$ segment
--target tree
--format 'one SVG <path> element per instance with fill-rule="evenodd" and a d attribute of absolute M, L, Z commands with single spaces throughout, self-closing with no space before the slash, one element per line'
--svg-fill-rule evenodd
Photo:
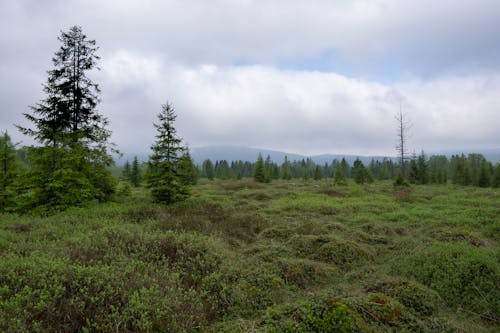
<path fill-rule="evenodd" d="M 489 187 L 491 183 L 491 165 L 486 160 L 481 163 L 477 182 L 477 186 L 482 187 Z"/>
<path fill-rule="evenodd" d="M 261 154 L 259 154 L 258 157 L 257 161 L 255 165 L 254 170 L 253 177 L 256 182 L 267 183 L 270 181 L 269 177 L 266 171 L 263 159 Z"/>
<path fill-rule="evenodd" d="M 396 114 L 395 118 L 397 122 L 397 139 L 396 150 L 398 154 L 399 158 L 400 167 L 400 171 L 403 177 L 407 176 L 406 175 L 405 165 L 407 158 L 408 150 L 407 146 L 408 134 L 410 127 L 411 129 L 411 124 L 406 114 L 402 110 L 401 103 L 399 113 Z"/>
<path fill-rule="evenodd" d="M 471 179 L 468 162 L 467 158 L 462 154 L 461 156 L 457 155 L 452 156 L 450 163 L 452 183 L 460 185 L 471 185 Z"/>
<path fill-rule="evenodd" d="M 491 185 L 491 186 L 495 188 L 499 188 L 500 186 L 500 163 L 497 163 L 494 169 L 494 174 L 492 178 Z"/>
<path fill-rule="evenodd" d="M 339 163 L 335 168 L 333 181 L 335 185 L 347 185 L 346 178 L 342 167 Z"/>
<path fill-rule="evenodd" d="M 121 179 L 125 181 L 130 181 L 131 167 L 129 161 L 127 160 L 124 165 L 124 167 L 122 171 L 122 174 Z"/>
<path fill-rule="evenodd" d="M 8 206 L 13 206 L 14 202 L 14 196 L 13 185 L 18 173 L 18 164 L 16 160 L 16 154 L 15 145 L 11 142 L 11 138 L 6 131 L 0 136 L 0 212 L 5 210 Z"/>
<path fill-rule="evenodd" d="M 340 165 L 346 178 L 350 178 L 351 174 L 350 173 L 350 166 L 348 162 L 347 162 L 345 158 L 342 158 Z"/>
<path fill-rule="evenodd" d="M 321 167 L 317 165 L 314 170 L 314 174 L 313 179 L 315 180 L 319 180 L 323 178 Z"/>
<path fill-rule="evenodd" d="M 447 183 L 449 163 L 447 157 L 443 155 L 434 155 L 429 158 L 428 165 L 430 178 L 430 182 L 440 184 Z"/>
<path fill-rule="evenodd" d="M 209 159 L 208 159 L 204 161 L 202 165 L 202 172 L 203 176 L 207 177 L 209 180 L 213 180 L 215 175 L 214 166 L 213 162 Z"/>
<path fill-rule="evenodd" d="M 180 156 L 186 151 L 185 147 L 181 145 L 182 141 L 177 135 L 174 123 L 177 117 L 173 106 L 168 102 L 162 105 L 162 109 L 158 116 L 159 123 L 153 125 L 157 131 L 155 143 L 151 147 L 153 154 L 150 156 L 148 164 L 148 172 L 146 177 L 147 183 L 147 187 L 151 189 L 151 193 L 154 201 L 169 204 L 184 200 L 189 196 L 189 186 L 184 182 L 178 166 Z"/>
<path fill-rule="evenodd" d="M 115 182 L 108 168 L 114 162 L 108 153 L 110 145 L 108 142 L 111 132 L 107 130 L 108 120 L 99 113 L 96 108 L 99 101 L 99 87 L 86 74 L 97 68 L 96 40 L 89 40 L 83 33 L 80 27 L 74 26 L 58 38 L 62 45 L 52 60 L 54 68 L 48 72 L 48 78 L 43 90 L 47 94 L 44 99 L 31 108 L 32 114 L 24 113 L 25 118 L 34 124 L 34 128 L 17 126 L 21 133 L 34 137 L 42 146 L 29 148 L 27 158 L 30 165 L 30 170 L 21 187 L 24 192 L 22 197 L 28 201 L 19 203 L 26 209 L 59 210 L 94 199 L 102 201 L 108 200 L 114 192 Z"/>
<path fill-rule="evenodd" d="M 284 161 L 281 166 L 280 170 L 281 178 L 285 180 L 289 180 L 292 178 L 292 174 L 291 165 L 289 161 L 287 156 L 285 156 L 284 159 Z"/>
<path fill-rule="evenodd" d="M 363 184 L 366 182 L 372 182 L 373 180 L 371 176 L 368 172 L 361 160 L 357 159 L 356 159 L 353 164 L 352 171 L 352 176 L 355 182 L 359 184 Z"/>
<path fill-rule="evenodd" d="M 189 152 L 189 150 L 186 150 L 179 159 L 178 164 L 178 168 L 180 177 L 183 184 L 188 185 L 196 185 L 198 178 L 198 174 L 197 169 Z"/>
<path fill-rule="evenodd" d="M 142 179 L 141 171 L 139 165 L 137 156 L 134 156 L 132 166 L 130 170 L 129 179 L 133 186 L 135 187 L 139 187 L 141 183 Z"/>

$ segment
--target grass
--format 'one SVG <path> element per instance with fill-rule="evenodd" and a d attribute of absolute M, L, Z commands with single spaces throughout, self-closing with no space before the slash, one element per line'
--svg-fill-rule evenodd
<path fill-rule="evenodd" d="M 169 207 L 153 204 L 143 189 L 127 189 L 115 202 L 73 209 L 48 217 L 0 215 L 0 331 L 18 332 L 33 331 L 99 331 L 122 332 L 132 331 L 207 332 L 376 332 L 399 331 L 444 332 L 496 332 L 500 327 L 500 195 L 497 190 L 450 186 L 415 186 L 408 189 L 395 189 L 392 184 L 383 182 L 367 185 L 332 186 L 328 181 L 278 181 L 264 185 L 248 180 L 235 181 L 201 181 L 187 201 Z"/>

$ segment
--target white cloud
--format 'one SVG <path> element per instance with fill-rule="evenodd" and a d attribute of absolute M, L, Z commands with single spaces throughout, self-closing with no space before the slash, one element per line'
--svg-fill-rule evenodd
<path fill-rule="evenodd" d="M 462 1 L 336 0 L 203 1 L 189 0 L 160 1 L 84 0 L 63 1 L 5 0 L 0 3 L 0 89 L 3 93 L 0 102 L 0 126 L 15 132 L 10 124 L 23 122 L 21 115 L 42 96 L 41 86 L 50 67 L 50 58 L 59 45 L 56 38 L 60 30 L 78 23 L 100 47 L 102 71 L 94 75 L 103 92 L 100 110 L 110 117 L 115 141 L 126 151 L 144 151 L 154 139 L 152 123 L 163 102 L 171 101 L 177 106 L 179 133 L 192 145 L 229 143 L 310 152 L 393 153 L 394 140 L 394 117 L 400 98 L 414 125 L 411 145 L 416 150 L 457 149 L 498 146 L 500 129 L 498 121 L 500 101 L 500 44 L 496 33 L 500 30 L 500 2 L 493 0 Z M 311 59 L 305 68 L 323 68 L 323 72 L 293 67 L 305 59 Z M 320 65 L 322 60 L 333 66 L 331 70 Z"/>
<path fill-rule="evenodd" d="M 178 114 L 178 131 L 191 145 L 232 144 L 274 148 L 307 153 L 331 152 L 370 153 L 393 153 L 396 125 L 393 117 L 399 108 L 399 98 L 403 99 L 403 107 L 414 124 L 410 144 L 415 151 L 468 147 L 494 147 L 499 140 L 500 126 L 495 120 L 500 110 L 500 96 L 496 93 L 500 87 L 500 75 L 448 77 L 427 81 L 413 80 L 390 86 L 368 81 L 352 79 L 334 73 L 282 70 L 265 66 L 227 66 L 203 65 L 192 67 L 182 66 L 137 55 L 126 55 L 122 50 L 109 59 L 111 69 L 125 57 L 128 65 L 119 69 L 124 78 L 135 77 L 138 67 L 152 65 L 155 70 L 141 82 L 141 94 L 135 94 L 132 106 L 120 93 L 120 87 L 126 88 L 130 81 L 126 79 L 117 81 L 113 71 L 103 67 L 105 84 L 111 81 L 114 93 L 107 96 L 103 110 L 112 110 L 111 118 L 117 136 L 124 149 L 141 151 L 152 142 L 154 133 L 151 125 L 160 109 L 160 104 L 168 100 L 175 104 Z"/>

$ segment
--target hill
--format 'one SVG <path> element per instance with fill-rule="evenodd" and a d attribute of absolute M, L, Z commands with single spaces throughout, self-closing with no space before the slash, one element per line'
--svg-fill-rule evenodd
<path fill-rule="evenodd" d="M 209 159 L 213 161 L 220 160 L 234 161 L 239 160 L 252 162 L 257 160 L 259 153 L 265 158 L 268 154 L 274 162 L 281 163 L 286 155 L 290 161 L 299 160 L 310 158 L 317 164 L 331 163 L 335 159 L 340 160 L 344 157 L 351 165 L 358 157 L 364 164 L 368 164 L 372 159 L 377 160 L 382 160 L 385 158 L 396 160 L 394 156 L 369 155 L 371 156 L 340 154 L 325 154 L 308 156 L 294 153 L 266 149 L 236 146 L 207 146 L 203 147 L 191 147 L 190 152 L 196 164 L 201 164 L 204 160 Z M 455 154 L 479 153 L 484 155 L 486 159 L 494 163 L 500 162 L 500 148 L 496 149 L 486 149 L 455 151 L 437 151 L 428 153 L 428 155 L 434 155 L 441 154 L 450 157 Z M 127 160 L 131 161 L 136 154 L 140 162 L 148 161 L 149 153 L 142 152 L 140 153 L 125 153 L 121 158 L 117 158 L 117 164 L 121 165 Z"/>

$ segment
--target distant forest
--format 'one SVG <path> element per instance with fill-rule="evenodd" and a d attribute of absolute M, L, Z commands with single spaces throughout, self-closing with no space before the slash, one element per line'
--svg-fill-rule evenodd
<path fill-rule="evenodd" d="M 373 159 L 366 165 L 359 159 L 350 164 L 345 158 L 335 159 L 330 163 L 318 164 L 309 158 L 291 161 L 286 156 L 283 162 L 279 164 L 272 160 L 269 155 L 264 159 L 260 155 L 257 161 L 236 161 L 218 160 L 214 161 L 207 159 L 201 164 L 196 166 L 196 178 L 229 180 L 230 179 L 255 178 L 259 165 L 263 164 L 262 178 L 257 179 L 263 182 L 268 182 L 281 179 L 286 180 L 296 179 L 311 180 L 331 179 L 336 184 L 342 184 L 342 180 L 351 179 L 360 184 L 386 180 L 395 180 L 402 169 L 400 163 L 389 158 Z M 472 153 L 467 155 L 454 155 L 449 158 L 444 155 L 434 155 L 427 157 L 423 152 L 419 155 L 412 155 L 409 160 L 404 162 L 406 171 L 405 178 L 412 184 L 445 184 L 449 182 L 459 185 L 469 185 L 483 187 L 500 187 L 500 163 L 494 165 L 481 154 Z M 131 164 L 127 161 L 121 175 L 122 180 L 137 183 L 137 174 L 130 171 Z M 148 166 L 144 162 L 138 170 L 144 173 Z"/>

